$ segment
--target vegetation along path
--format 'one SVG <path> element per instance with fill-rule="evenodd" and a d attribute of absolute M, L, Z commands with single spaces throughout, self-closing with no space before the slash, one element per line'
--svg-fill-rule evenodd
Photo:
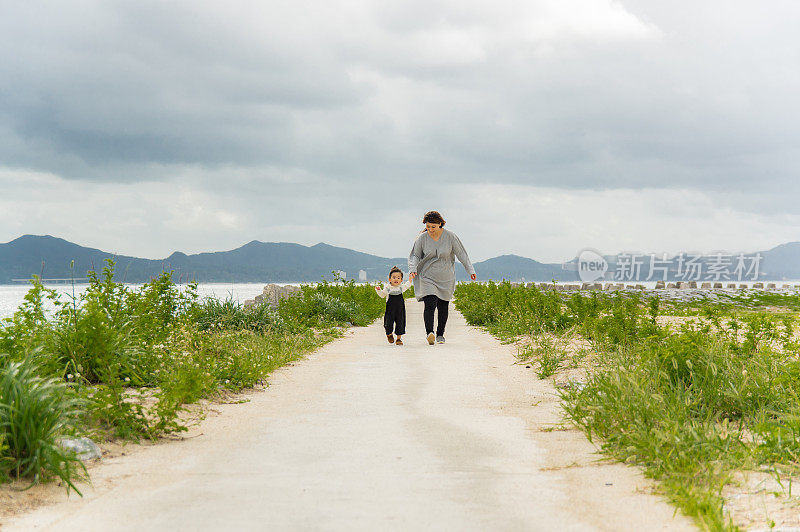
<path fill-rule="evenodd" d="M 536 379 L 524 365 L 516 364 L 515 349 L 466 324 L 460 313 L 451 308 L 446 344 L 429 346 L 423 338 L 422 304 L 407 300 L 409 331 L 403 347 L 387 343 L 379 320 L 366 328 L 356 328 L 297 363 L 273 372 L 268 389 L 249 395 L 250 402 L 215 406 L 220 415 L 210 415 L 181 442 L 140 448 L 92 468 L 92 488 L 86 488 L 82 498 L 75 495 L 7 522 L 2 530 L 307 529 L 678 530 L 694 527 L 652 492 L 652 485 L 633 467 L 601 461 L 582 433 L 562 426 L 557 396 L 549 381 Z"/>

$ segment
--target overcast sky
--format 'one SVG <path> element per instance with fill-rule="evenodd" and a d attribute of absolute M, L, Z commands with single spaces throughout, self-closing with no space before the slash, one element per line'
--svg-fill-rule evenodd
<path fill-rule="evenodd" d="M 426 210 L 439 209 L 475 261 L 509 253 L 557 263 L 590 246 L 604 252 L 759 251 L 800 238 L 800 5 L 797 1 L 621 1 L 586 0 L 320 1 L 187 2 L 114 1 L 24 2 L 0 0 L 0 242 L 26 234 L 47 234 L 121 254 L 161 259 L 177 249 L 188 253 L 232 249 L 252 240 L 332 244 L 386 256 L 406 256 Z"/>

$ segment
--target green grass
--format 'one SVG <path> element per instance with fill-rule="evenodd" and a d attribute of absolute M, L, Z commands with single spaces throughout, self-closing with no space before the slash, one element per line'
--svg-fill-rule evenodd
<path fill-rule="evenodd" d="M 187 404 L 228 391 L 239 391 L 263 382 L 272 370 L 300 357 L 342 334 L 341 327 L 367 325 L 383 313 L 383 302 L 371 286 L 345 282 L 323 283 L 302 287 L 298 294 L 281 301 L 275 309 L 266 304 L 244 307 L 231 300 L 199 299 L 194 284 L 182 288 L 176 285 L 167 271 L 135 291 L 114 279 L 114 263 L 109 261 L 100 273 L 89 272 L 89 286 L 80 297 L 61 298 L 34 278 L 29 292 L 16 314 L 0 323 L 0 428 L 0 480 L 16 477 L 37 481 L 58 476 L 70 487 L 86 473 L 82 465 L 59 448 L 57 440 L 66 434 L 90 434 L 93 438 L 153 439 L 187 429 L 180 417 Z M 49 316 L 43 311 L 49 301 L 56 310 Z"/>
<path fill-rule="evenodd" d="M 726 303 L 732 306 L 755 308 L 770 306 L 771 307 L 778 307 L 793 311 L 800 311 L 800 294 L 785 294 L 759 290 L 742 294 L 734 295 L 720 294 L 720 298 Z"/>
<path fill-rule="evenodd" d="M 55 379 L 37 376 L 37 369 L 31 361 L 7 363 L 0 368 L 0 478 L 30 478 L 34 481 L 56 477 L 62 480 L 66 487 L 79 493 L 73 482 L 84 478 L 85 468 L 73 453 L 64 450 L 58 444 L 58 439 L 76 434 L 80 404 L 68 391 L 67 386 Z"/>
<path fill-rule="evenodd" d="M 771 470 L 776 477 L 799 473 L 800 455 L 800 350 L 793 334 L 795 315 L 753 312 L 753 302 L 792 302 L 791 298 L 749 298 L 743 305 L 700 302 L 685 305 L 665 304 L 657 299 L 624 294 L 562 295 L 530 288 L 491 284 L 458 285 L 455 302 L 469 323 L 483 326 L 501 338 L 528 336 L 523 354 L 537 362 L 539 378 L 552 376 L 563 368 L 565 356 L 557 339 L 575 333 L 591 344 L 592 355 L 584 359 L 585 383 L 579 387 L 567 387 L 560 390 L 565 415 L 607 454 L 621 461 L 641 466 L 647 475 L 659 481 L 664 494 L 705 530 L 737 530 L 736 526 L 724 512 L 722 491 L 738 470 Z M 677 329 L 657 325 L 659 316 L 664 312 L 674 315 L 690 315 L 695 317 Z"/>
<path fill-rule="evenodd" d="M 732 293 L 716 292 L 716 298 L 702 297 L 689 302 L 663 301 L 662 314 L 683 316 L 700 315 L 710 311 L 728 314 L 732 313 L 736 314 L 761 313 L 769 306 L 771 314 L 786 315 L 793 315 L 800 311 L 800 294 L 796 293 L 787 294 L 760 290 Z"/>
<path fill-rule="evenodd" d="M 266 332 L 285 329 L 283 319 L 278 311 L 265 303 L 244 307 L 238 302 L 232 299 L 220 300 L 212 298 L 207 298 L 202 303 L 196 319 L 197 330 L 204 331 L 244 330 L 256 332 Z"/>
<path fill-rule="evenodd" d="M 563 345 L 558 345 L 560 342 L 547 335 L 540 335 L 533 338 L 533 344 L 524 346 L 517 355 L 522 361 L 531 363 L 537 365 L 536 373 L 539 378 L 543 379 L 556 374 L 568 357 L 567 353 Z"/>

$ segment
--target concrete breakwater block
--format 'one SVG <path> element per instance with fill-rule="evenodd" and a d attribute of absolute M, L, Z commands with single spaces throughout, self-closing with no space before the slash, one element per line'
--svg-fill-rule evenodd
<path fill-rule="evenodd" d="M 253 305 L 265 303 L 273 307 L 277 306 L 279 301 L 288 297 L 299 294 L 301 291 L 300 287 L 289 285 L 282 286 L 275 284 L 269 284 L 264 287 L 263 292 L 252 300 L 245 301 L 244 305 L 245 307 Z"/>
<path fill-rule="evenodd" d="M 541 283 L 531 282 L 526 283 L 519 283 L 519 285 L 528 288 L 533 288 L 535 287 L 541 290 L 552 290 L 559 291 L 580 290 L 582 285 L 572 284 L 563 284 L 540 282 Z M 515 283 L 512 283 L 512 286 L 515 286 Z"/>
<path fill-rule="evenodd" d="M 559 292 L 578 291 L 601 291 L 611 296 L 638 293 L 647 295 L 657 295 L 665 300 L 683 302 L 702 300 L 713 302 L 725 301 L 724 297 L 736 295 L 742 290 L 760 290 L 768 289 L 777 293 L 792 294 L 800 294 L 800 285 L 794 285 L 762 282 L 751 285 L 717 281 L 683 281 L 673 282 L 657 281 L 654 287 L 648 287 L 641 283 L 631 284 L 603 281 L 601 282 L 586 282 L 578 284 L 528 283 L 526 286 Z"/>

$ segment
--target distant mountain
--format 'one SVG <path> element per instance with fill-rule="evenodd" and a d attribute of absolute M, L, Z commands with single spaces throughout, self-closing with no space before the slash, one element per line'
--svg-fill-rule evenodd
<path fill-rule="evenodd" d="M 791 243 L 782 244 L 766 251 L 761 252 L 763 257 L 760 268 L 765 277 L 774 280 L 800 280 L 800 242 L 789 242 Z"/>
<path fill-rule="evenodd" d="M 311 246 L 282 242 L 267 242 L 253 241 L 233 250 L 189 255 L 176 251 L 165 259 L 156 260 L 117 255 L 97 249 L 85 247 L 51 236 L 26 235 L 0 246 L 0 284 L 6 284 L 15 279 L 29 279 L 34 273 L 47 279 L 62 278 L 84 278 L 89 270 L 103 268 L 106 257 L 116 260 L 117 278 L 128 282 L 145 282 L 164 271 L 173 270 L 175 279 L 203 282 L 297 282 L 331 279 L 333 270 L 344 270 L 348 279 L 357 278 L 360 270 L 366 271 L 369 280 L 384 279 L 392 266 L 396 265 L 406 271 L 407 257 L 387 258 L 321 243 Z M 575 282 L 577 278 L 575 259 L 564 264 L 573 271 L 566 270 L 559 264 L 548 264 L 515 255 L 504 255 L 473 264 L 480 280 L 541 281 L 556 279 L 563 282 Z M 761 252 L 760 280 L 800 280 L 800 242 L 792 242 Z M 467 280 L 467 275 L 461 265 L 456 265 L 457 280 Z M 616 256 L 607 256 L 613 274 Z M 74 260 L 74 270 L 69 269 Z"/>
<path fill-rule="evenodd" d="M 8 283 L 15 279 L 29 279 L 34 273 L 47 279 L 76 277 L 84 278 L 89 270 L 103 268 L 105 258 L 115 259 L 118 278 L 130 282 L 145 282 L 164 271 L 174 270 L 175 279 L 194 280 L 201 282 L 288 282 L 317 281 L 323 278 L 332 279 L 332 270 L 344 270 L 348 278 L 358 278 L 359 270 L 366 270 L 369 279 L 384 279 L 391 267 L 396 264 L 405 269 L 407 258 L 386 258 L 320 243 L 310 247 L 292 243 L 269 243 L 254 241 L 234 250 L 190 255 L 177 252 L 162 260 L 155 260 L 116 255 L 96 249 L 84 247 L 53 236 L 26 235 L 0 246 L 0 283 Z M 74 271 L 69 270 L 74 260 Z"/>
<path fill-rule="evenodd" d="M 104 258 L 114 258 L 118 263 L 117 271 L 124 275 L 125 268 L 129 268 L 130 277 L 132 281 L 149 278 L 161 271 L 161 262 L 124 256 L 117 256 L 97 249 L 84 247 L 56 237 L 25 235 L 10 242 L 0 245 L 0 283 L 9 283 L 13 279 L 28 279 L 35 274 L 47 278 L 84 278 L 88 270 L 95 269 L 100 270 L 104 265 Z M 74 260 L 74 269 L 69 269 Z"/>
<path fill-rule="evenodd" d="M 554 279 L 563 281 L 568 280 L 573 280 L 576 276 L 575 272 L 569 272 L 562 269 L 560 265 L 542 263 L 529 258 L 509 254 L 496 257 L 473 264 L 480 279 L 492 279 L 498 281 L 505 279 L 512 281 L 550 281 Z M 466 281 L 467 275 L 463 268 L 457 265 L 456 269 L 457 279 Z"/>
<path fill-rule="evenodd" d="M 360 270 L 365 270 L 369 279 L 384 279 L 391 267 L 397 265 L 404 269 L 408 259 L 402 258 L 387 258 L 320 243 L 309 247 L 293 243 L 269 243 L 253 241 L 232 251 L 187 255 L 176 252 L 164 261 L 167 268 L 184 274 L 199 281 L 233 281 L 276 282 L 317 281 L 322 278 L 331 279 L 332 270 L 343 270 L 348 278 L 357 278 Z"/>
<path fill-rule="evenodd" d="M 745 252 L 744 267 L 748 272 L 743 271 L 740 279 L 734 273 L 737 266 L 739 252 L 722 253 L 722 258 L 731 262 L 721 268 L 730 273 L 730 277 L 722 277 L 719 281 L 727 282 L 746 281 L 779 281 L 800 280 L 800 242 L 789 242 L 765 251 L 751 252 Z M 605 277 L 605 281 L 611 281 L 618 272 L 618 260 L 628 260 L 620 266 L 626 271 L 630 271 L 631 257 L 626 259 L 616 255 L 603 255 L 609 267 Z M 699 281 L 717 280 L 710 273 L 713 266 L 718 257 L 713 253 L 699 258 L 698 262 L 702 264 L 702 273 Z M 666 257 L 671 263 L 668 269 L 667 281 L 687 280 L 678 269 L 678 262 L 676 256 Z M 638 255 L 635 260 L 642 261 L 640 268 L 641 276 L 640 280 L 647 280 L 649 273 L 650 259 L 649 255 Z M 577 279 L 578 258 L 576 257 L 564 263 L 564 267 L 570 271 L 563 277 L 566 279 Z M 651 280 L 656 280 L 662 278 L 657 270 Z M 688 267 L 685 262 L 681 271 L 685 273 Z M 754 262 L 758 262 L 757 268 L 750 269 Z M 757 255 L 761 256 L 760 262 L 755 259 Z M 687 253 L 686 258 L 694 256 Z M 753 278 L 757 273 L 757 279 Z"/>

